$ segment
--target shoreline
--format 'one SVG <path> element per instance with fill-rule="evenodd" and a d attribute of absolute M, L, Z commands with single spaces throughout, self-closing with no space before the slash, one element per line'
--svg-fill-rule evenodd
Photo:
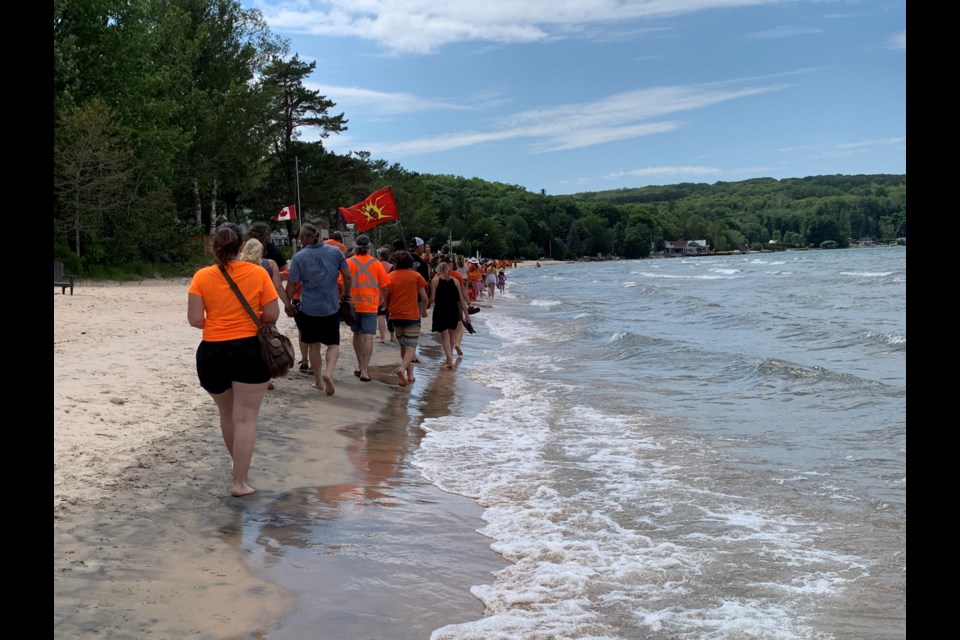
<path fill-rule="evenodd" d="M 194 355 L 201 333 L 186 323 L 186 277 L 129 283 L 84 282 L 72 296 L 54 293 L 54 631 L 58 638 L 129 637 L 133 633 L 160 637 L 241 638 L 273 628 L 298 609 L 297 594 L 252 572 L 247 541 L 250 514 L 275 511 L 293 494 L 312 487 L 338 504 L 348 504 L 359 489 L 373 487 L 408 462 L 395 460 L 407 429 L 393 433 L 390 448 L 369 449 L 375 425 L 410 422 L 411 403 L 431 403 L 440 361 L 422 356 L 416 385 L 425 385 L 418 400 L 413 400 L 413 389 L 399 389 L 393 371 L 399 361 L 399 347 L 375 343 L 370 383 L 362 383 L 351 374 L 355 361 L 349 329 L 341 324 L 341 352 L 335 376 L 336 395 L 328 397 L 310 386 L 313 378 L 294 371 L 274 381 L 276 389 L 267 393 L 260 415 L 250 482 L 258 492 L 240 499 L 229 496 L 230 461 L 218 430 L 215 405 L 196 381 Z M 478 566 L 486 566 L 490 543 L 473 529 L 463 543 L 478 553 Z M 458 495 L 449 502 L 468 519 L 479 518 L 479 507 Z M 463 586 L 466 619 L 481 617 L 483 607 L 468 592 L 469 584 Z M 419 350 L 429 354 L 439 349 L 431 333 L 423 332 Z M 295 341 L 296 329 L 291 318 L 281 317 L 280 328 Z"/>

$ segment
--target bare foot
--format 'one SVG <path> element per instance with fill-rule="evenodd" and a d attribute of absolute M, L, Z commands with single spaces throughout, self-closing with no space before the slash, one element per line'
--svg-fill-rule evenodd
<path fill-rule="evenodd" d="M 460 345 L 455 345 L 455 350 L 458 356 L 462 356 L 464 354 Z"/>
<path fill-rule="evenodd" d="M 231 495 L 234 497 L 241 497 L 255 493 L 255 489 L 251 487 L 245 483 L 238 485 L 234 485 L 232 491 Z"/>
<path fill-rule="evenodd" d="M 395 372 L 398 378 L 398 383 L 400 387 L 406 387 L 408 383 L 405 375 L 402 369 L 397 368 Z"/>
<path fill-rule="evenodd" d="M 324 375 L 322 379 L 324 390 L 327 396 L 331 396 L 335 394 L 335 388 L 333 382 L 332 376 L 328 375 Z"/>
<path fill-rule="evenodd" d="M 453 367 L 453 363 L 451 360 L 447 360 L 443 365 L 443 368 L 448 369 L 452 369 Z"/>

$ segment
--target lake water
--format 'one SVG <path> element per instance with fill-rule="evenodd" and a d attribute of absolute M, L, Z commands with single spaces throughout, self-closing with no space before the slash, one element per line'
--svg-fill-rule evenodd
<path fill-rule="evenodd" d="M 376 425 L 355 425 L 347 434 L 361 479 L 346 487 L 307 487 L 243 512 L 243 547 L 255 571 L 293 592 L 297 611 L 257 637 L 281 640 L 305 638 L 411 640 L 901 639 L 906 636 L 906 249 L 898 246 L 857 249 L 559 264 L 508 270 L 507 290 L 472 318 L 479 333 L 464 338 L 465 355 L 454 371 L 440 371 L 441 352 L 427 332 L 422 335 L 416 385 L 398 393 Z"/>
<path fill-rule="evenodd" d="M 779 638 L 885 639 L 906 637 L 906 250 L 902 246 L 858 249 L 564 264 L 508 271 L 508 291 L 475 317 L 478 329 L 496 340 L 477 362 L 461 367 L 458 373 L 503 394 L 476 414 L 430 417 L 412 461 L 428 481 L 449 492 L 472 498 L 483 509 L 481 530 L 508 565 L 470 590 L 485 605 L 485 617 L 436 629 L 433 640 L 479 638 Z"/>

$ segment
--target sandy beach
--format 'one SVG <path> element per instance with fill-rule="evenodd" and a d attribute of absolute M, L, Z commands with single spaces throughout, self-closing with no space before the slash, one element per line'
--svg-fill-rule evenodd
<path fill-rule="evenodd" d="M 250 481 L 258 493 L 241 499 L 230 497 L 230 461 L 220 435 L 214 403 L 197 383 L 194 356 L 201 333 L 186 323 L 187 279 L 166 279 L 129 283 L 81 282 L 72 295 L 54 291 L 54 632 L 56 638 L 259 638 L 297 608 L 294 593 L 251 572 L 250 548 L 243 541 L 251 514 L 276 513 L 307 487 L 311 500 L 343 505 L 403 471 L 405 453 L 412 447 L 407 426 L 411 389 L 398 388 L 393 370 L 399 361 L 399 348 L 375 342 L 371 383 L 362 383 L 352 375 L 355 361 L 348 328 L 341 326 L 341 353 L 335 378 L 336 395 L 329 397 L 311 387 L 312 378 L 295 371 L 277 381 L 262 405 Z M 471 532 L 480 525 L 478 507 L 455 496 L 444 508 L 463 518 L 468 537 L 465 543 L 479 558 L 467 585 L 449 585 L 463 597 L 442 614 L 463 620 L 481 617 L 483 609 L 467 589 L 496 565 L 484 538 Z M 420 340 L 422 352 L 438 355 L 417 368 L 418 384 L 427 384 L 428 411 L 444 412 L 444 384 L 433 383 L 440 374 L 438 348 L 428 330 Z M 296 341 L 296 325 L 284 315 L 279 326 Z"/>

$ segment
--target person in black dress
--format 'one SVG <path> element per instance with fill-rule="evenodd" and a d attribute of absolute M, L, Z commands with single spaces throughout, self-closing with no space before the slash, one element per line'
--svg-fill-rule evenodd
<path fill-rule="evenodd" d="M 468 316 L 468 311 L 463 292 L 458 281 L 450 275 L 450 262 L 440 262 L 437 268 L 437 272 L 431 281 L 429 305 L 433 307 L 432 316 L 432 331 L 440 334 L 441 343 L 445 356 L 445 362 L 443 366 L 448 369 L 452 369 L 454 364 L 452 356 L 454 340 L 454 333 L 462 318 Z"/>

